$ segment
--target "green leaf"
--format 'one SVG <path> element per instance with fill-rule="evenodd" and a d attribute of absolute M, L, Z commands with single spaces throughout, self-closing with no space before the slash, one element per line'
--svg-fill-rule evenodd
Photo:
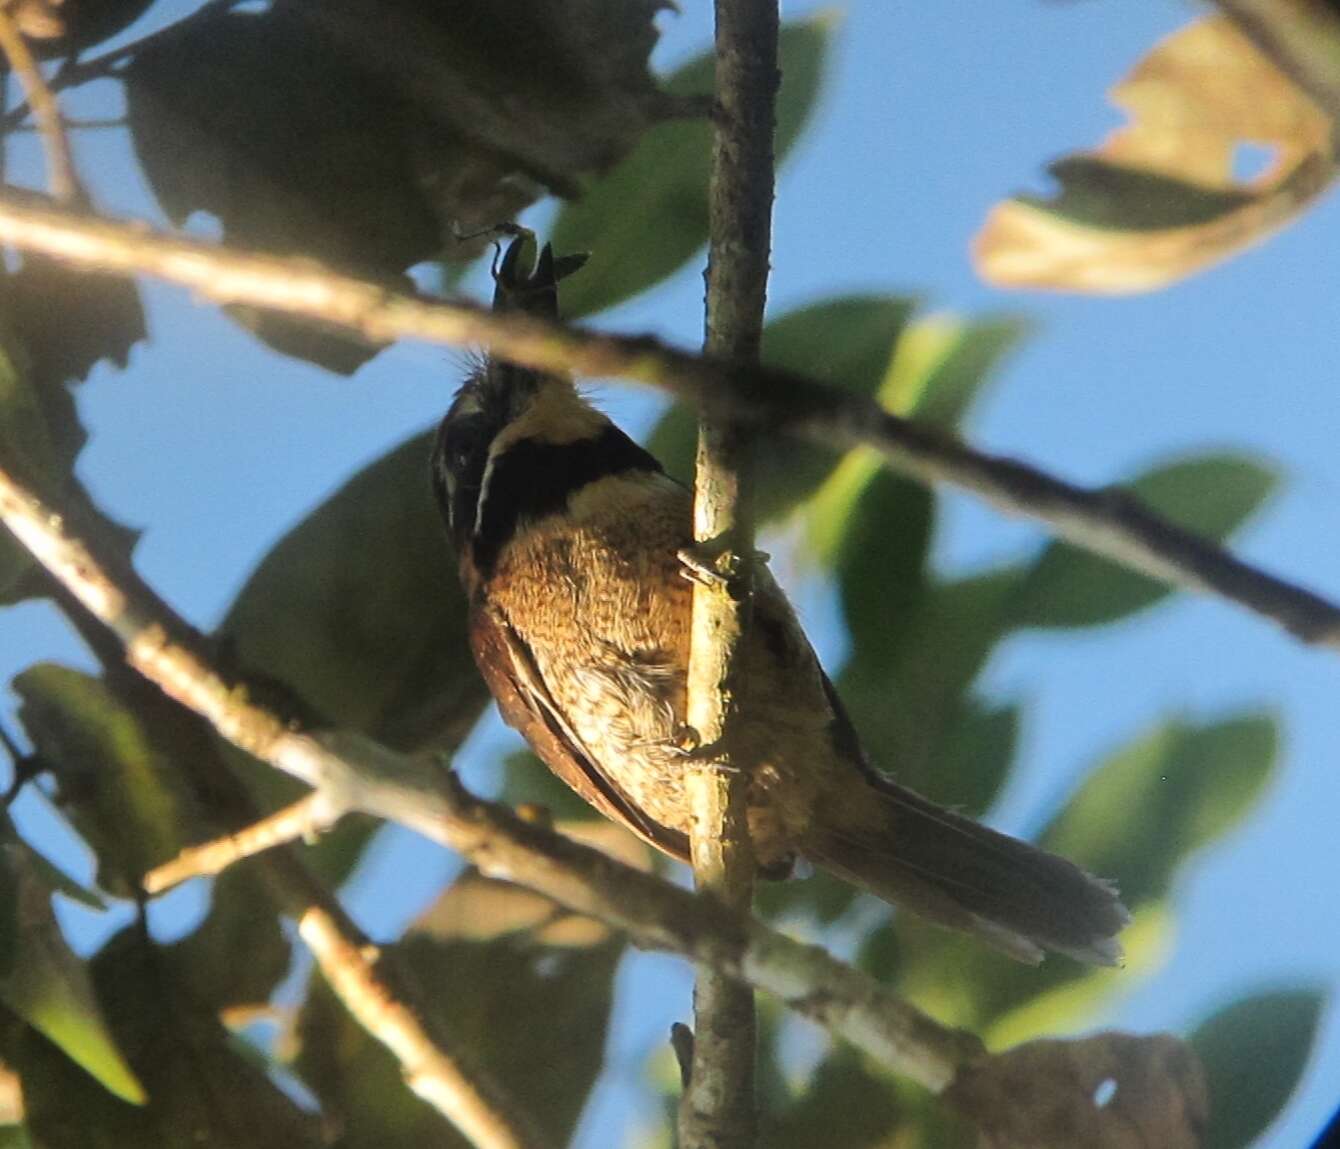
<path fill-rule="evenodd" d="M 888 473 L 872 453 L 860 450 L 847 454 L 805 509 L 809 547 L 834 570 L 854 650 L 840 680 L 859 729 L 878 763 L 911 786 L 944 798 L 948 778 L 954 804 L 980 812 L 997 792 L 1011 761 L 1013 732 L 1009 722 L 983 727 L 962 696 L 1006 628 L 1008 602 L 1017 578 L 1008 572 L 928 588 L 925 569 L 933 528 L 934 496 L 924 487 Z M 932 316 L 905 327 L 877 393 L 887 409 L 943 426 L 953 426 L 962 418 L 1002 357 L 1022 336 L 1023 325 L 1006 318 L 967 323 L 950 316 Z"/>
<path fill-rule="evenodd" d="M 926 587 L 909 613 L 899 618 L 887 618 L 875 629 L 853 632 L 853 656 L 838 677 L 839 689 L 874 763 L 902 783 L 943 804 L 961 806 L 983 790 L 981 779 L 953 778 L 942 768 L 942 747 L 962 711 L 964 694 L 1002 633 L 1007 609 L 1017 585 L 1017 575 L 1008 569 Z"/>
<path fill-rule="evenodd" d="M 865 451 L 849 455 L 810 506 L 815 518 L 840 523 L 842 532 L 832 559 L 847 626 L 853 638 L 854 657 L 864 666 L 892 663 L 907 627 L 912 624 L 925 590 L 925 565 L 931 541 L 934 499 L 926 488 L 886 471 Z"/>
<path fill-rule="evenodd" d="M 963 419 L 974 400 L 1002 362 L 1029 331 L 1029 323 L 1017 317 L 999 316 L 968 320 L 949 314 L 935 314 L 917 320 L 901 334 L 895 357 L 879 390 L 880 401 L 891 411 L 938 427 L 953 428 Z"/>
<path fill-rule="evenodd" d="M 1199 1024 L 1189 1041 L 1203 1062 L 1210 1088 L 1209 1121 L 1203 1143 L 1204 1149 L 1244 1149 L 1253 1144 L 1277 1116 L 1295 1090 L 1313 1046 L 1324 999 L 1318 990 L 1298 989 L 1269 992 L 1236 1001 Z"/>
<path fill-rule="evenodd" d="M 239 13 L 188 23 L 133 57 L 125 72 L 127 115 L 137 158 L 161 206 L 178 226 L 196 210 L 217 215 L 230 244 L 286 254 L 305 254 L 339 268 L 390 277 L 438 251 L 439 224 L 416 179 L 404 111 L 394 93 L 329 50 L 314 50 L 312 28 L 298 16 L 275 9 L 263 14 Z M 287 320 L 244 310 L 238 316 L 282 349 L 346 374 L 375 353 L 357 342 Z"/>
<path fill-rule="evenodd" d="M 146 319 L 134 279 L 93 274 L 59 261 L 28 253 L 21 268 L 6 283 L 5 315 L 28 356 L 30 373 L 39 389 L 56 389 L 67 382 L 84 380 L 95 365 L 107 359 L 124 370 L 133 347 L 147 338 Z"/>
<path fill-rule="evenodd" d="M 1150 606 L 1172 593 L 1166 584 L 1132 572 L 1066 543 L 1051 543 L 1028 572 L 1015 607 L 1016 625 L 1049 628 L 1091 626 L 1113 622 Z M 1258 509 L 1277 485 L 1276 475 L 1260 462 L 1239 454 L 1223 453 L 1196 457 L 1158 467 L 1121 486 L 1145 506 L 1210 541 L 1223 541 Z"/>
<path fill-rule="evenodd" d="M 77 830 L 92 845 L 99 861 L 99 886 L 123 896 L 132 896 L 143 873 L 175 855 L 186 843 L 206 838 L 208 825 L 175 765 L 166 760 L 138 716 L 125 707 L 107 682 L 75 670 L 50 663 L 33 666 L 15 678 L 12 686 L 21 699 L 20 717 L 38 754 L 50 765 L 56 778 L 61 805 Z"/>
<path fill-rule="evenodd" d="M 128 897 L 137 892 L 143 873 L 176 855 L 183 847 L 215 837 L 251 819 L 252 811 L 241 806 L 227 784 L 227 766 L 220 754 L 221 744 L 204 723 L 123 666 L 110 668 L 104 680 L 48 663 L 26 670 L 13 684 L 22 701 L 20 714 L 34 744 L 55 775 L 62 810 L 96 853 L 100 885 Z M 230 871 L 214 883 L 211 912 L 196 931 L 167 950 L 191 986 L 197 1002 L 218 1008 L 263 1003 L 287 970 L 291 952 L 268 894 L 252 870 Z M 34 871 L 46 874 L 52 867 L 33 860 Z M 54 889 L 69 890 L 64 878 Z"/>
<path fill-rule="evenodd" d="M 1245 714 L 1204 726 L 1178 721 L 1162 724 L 1099 764 L 1042 835 L 1041 844 L 1084 865 L 1094 873 L 1117 880 L 1127 905 L 1133 907 L 1165 895 L 1176 868 L 1197 850 L 1225 835 L 1243 820 L 1262 793 L 1275 765 L 1278 739 L 1275 718 L 1266 714 Z M 1138 810 L 1138 819 L 1126 814 Z"/>
<path fill-rule="evenodd" d="M 468 870 L 416 922 L 401 942 L 382 950 L 382 959 L 416 989 L 415 1005 L 455 1049 L 463 1050 L 497 1081 L 524 1116 L 543 1133 L 546 1144 L 566 1145 L 601 1067 L 615 973 L 624 940 L 596 922 L 565 911 L 540 895 Z M 323 983 L 314 983 L 297 1021 L 295 1068 L 321 1100 L 326 1113 L 341 1124 L 343 1149 L 417 1149 L 426 1144 L 448 1148 L 467 1145 L 459 1134 L 442 1132 L 440 1118 L 404 1087 L 402 1070 L 389 1054 L 354 1024 Z M 623 831 L 603 821 L 563 827 L 566 833 L 618 851 L 623 860 L 647 862 L 647 849 Z"/>
<path fill-rule="evenodd" d="M 580 199 L 563 207 L 555 221 L 551 241 L 558 252 L 588 251 L 592 255 L 587 267 L 564 288 L 562 310 L 565 317 L 576 318 L 604 310 L 657 284 L 683 266 L 706 241 L 708 232 L 707 188 L 710 170 L 711 130 L 707 121 L 670 121 L 652 129 L 623 161 L 584 189 Z M 779 161 L 786 157 L 809 118 L 819 87 L 834 17 L 825 13 L 805 21 L 788 23 L 782 27 L 779 46 L 782 81 L 777 104 L 776 154 Z M 667 91 L 680 96 L 701 95 L 712 91 L 713 56 L 708 52 L 688 64 L 666 80 Z"/>
<path fill-rule="evenodd" d="M 0 848 L 0 978 L 10 975 L 13 969 L 18 945 L 19 908 L 21 881 L 10 852 L 21 850 L 17 845 Z"/>
<path fill-rule="evenodd" d="M 964 693 L 998 636 L 1001 610 L 1015 584 L 1007 572 L 928 587 L 902 615 L 896 609 L 885 612 L 880 626 L 897 629 L 896 640 L 883 633 L 872 640 L 860 632 L 853 633 L 853 656 L 837 678 L 838 690 L 873 764 L 893 778 L 938 802 L 976 814 L 987 806 L 1003 781 L 1013 755 L 1014 715 L 1008 707 L 994 713 L 966 700 Z M 759 905 L 772 917 L 802 906 L 821 923 L 831 923 L 846 913 L 857 893 L 856 888 L 822 872 L 807 880 L 762 887 Z M 898 592 L 890 588 L 890 601 Z"/>
<path fill-rule="evenodd" d="M 177 1149 L 188 1144 L 223 1149 L 313 1149 L 325 1144 L 319 1116 L 304 1112 L 271 1081 L 252 1058 L 242 1056 L 214 1013 L 175 979 L 170 962 L 134 926 L 115 936 L 91 962 L 92 981 L 113 1032 L 144 1086 L 139 1105 L 129 1105 L 92 1085 L 49 1043 L 29 1029 L 16 1035 L 5 1055 L 22 1080 L 27 1126 L 44 1149 Z"/>
<path fill-rule="evenodd" d="M 40 493 L 49 495 L 61 489 L 63 473 L 62 459 L 50 431 L 37 390 L 31 383 L 26 362 L 20 355 L 0 347 L 0 454 L 7 468 L 13 470 Z"/>
<path fill-rule="evenodd" d="M 1175 947 L 1175 928 L 1171 910 L 1166 902 L 1146 903 L 1120 935 L 1124 956 L 1121 967 L 1077 967 L 1071 963 L 1052 963 L 1053 969 L 1030 970 L 1021 978 L 1013 970 L 1028 969 L 1017 965 L 1005 974 L 1010 985 L 1005 993 L 998 984 L 990 994 L 990 1008 L 997 1015 L 982 1035 L 990 1050 L 1000 1051 L 1029 1041 L 1082 1030 L 1139 988 L 1163 966 Z"/>
<path fill-rule="evenodd" d="M 146 1101 L 145 1090 L 123 1057 L 105 1020 L 84 966 L 68 948 L 51 911 L 49 889 L 25 863 L 26 854 L 12 846 L 4 848 L 18 875 L 18 931 L 12 968 L 0 981 L 0 1000 L 113 1095 L 138 1106 Z"/>
<path fill-rule="evenodd" d="M 604 170 L 624 156 L 650 125 L 681 110 L 658 91 L 647 62 L 656 41 L 657 0 L 497 0 L 489 4 L 433 5 L 348 0 L 338 5 L 273 4 L 261 12 L 232 10 L 185 21 L 133 56 L 125 72 L 127 113 L 137 157 L 164 211 L 178 224 L 197 210 L 216 215 L 231 245 L 313 257 L 339 269 L 393 283 L 413 264 L 441 255 L 452 231 L 469 234 L 511 219 L 548 189 L 570 196 L 582 175 Z M 235 308 L 232 313 L 275 348 L 347 374 L 375 352 L 357 341 L 255 309 Z M 473 258 L 483 244 L 461 241 L 445 253 L 450 259 Z M 375 26 L 377 49 L 370 51 L 366 34 Z"/>
<path fill-rule="evenodd" d="M 469 652 L 465 631 L 466 604 L 427 475 L 432 437 L 427 433 L 412 438 L 353 476 L 276 544 L 247 581 L 221 627 L 221 635 L 248 676 L 272 677 L 293 689 L 325 720 L 364 732 L 399 749 L 455 748 L 473 726 L 489 699 Z M 347 875 L 368 837 L 371 823 L 352 819 L 312 849 L 329 877 Z M 270 770 L 253 767 L 247 775 L 268 808 L 293 799 L 301 790 Z"/>
<path fill-rule="evenodd" d="M 432 496 L 428 473 L 431 433 L 414 436 L 355 474 L 279 541 L 250 576 L 219 629 L 243 665 L 272 676 L 296 690 L 318 712 L 401 750 L 450 746 L 473 725 L 487 697 L 466 643 L 466 606 L 441 518 Z"/>
<path fill-rule="evenodd" d="M 902 1107 L 889 1082 L 867 1068 L 862 1058 L 848 1046 L 840 1046 L 820 1063 L 809 1078 L 799 1098 L 781 1112 L 763 1115 L 763 1143 L 774 1149 L 809 1149 L 821 1145 L 829 1149 L 875 1149 L 886 1144 L 901 1124 Z"/>
<path fill-rule="evenodd" d="M 27 863 L 38 878 L 54 893 L 59 893 L 74 902 L 94 911 L 104 911 L 108 905 L 97 892 L 72 878 L 40 853 L 23 842 L 11 828 L 3 836 L 7 845 L 17 845 L 27 853 Z"/>
<path fill-rule="evenodd" d="M 268 885 L 254 864 L 242 864 L 230 868 L 212 882 L 210 913 L 192 933 L 163 949 L 164 961 L 171 964 L 174 978 L 184 987 L 189 987 L 196 1005 L 217 1011 L 263 1007 L 290 969 L 292 954 Z"/>
<path fill-rule="evenodd" d="M 22 360 L 7 346 L 0 346 L 0 460 L 20 478 L 33 486 L 37 493 L 48 495 L 61 489 L 61 465 L 37 392 L 22 367 Z M 20 588 L 22 577 L 33 565 L 27 550 L 6 529 L 0 528 L 0 603 L 10 603 L 24 596 Z"/>
<path fill-rule="evenodd" d="M 910 300 L 881 296 L 851 296 L 828 300 L 788 313 L 766 324 L 760 354 L 767 365 L 811 375 L 830 385 L 873 396 L 884 378 L 914 304 Z M 813 445 L 787 442 L 783 450 L 773 443 L 762 443 L 756 457 L 756 513 L 761 522 L 781 517 L 816 490 L 837 463 L 838 452 Z M 692 408 L 677 404 L 669 409 L 653 431 L 646 445 L 671 474 L 687 483 L 692 481 L 698 421 Z"/>
<path fill-rule="evenodd" d="M 959 809 L 978 816 L 993 804 L 1011 770 L 1018 745 L 1021 707 L 1011 704 L 994 707 L 970 696 L 964 698 L 950 722 L 938 754 L 941 771 L 956 780 L 955 787 L 960 799 Z"/>
<path fill-rule="evenodd" d="M 503 761 L 504 779 L 501 800 L 513 806 L 525 804 L 541 807 L 554 818 L 582 820 L 599 818 L 597 811 L 562 782 L 530 749 L 521 749 L 507 755 Z"/>

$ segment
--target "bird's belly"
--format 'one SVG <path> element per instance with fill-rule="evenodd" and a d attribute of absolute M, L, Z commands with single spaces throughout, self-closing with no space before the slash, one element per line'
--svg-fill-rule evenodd
<path fill-rule="evenodd" d="M 550 530 L 538 524 L 504 552 L 489 593 L 525 642 L 562 718 L 593 763 L 641 813 L 664 827 L 688 834 L 690 820 L 683 782 L 690 763 L 683 750 L 686 672 L 689 652 L 692 585 L 682 576 L 677 551 L 688 543 L 687 513 L 662 514 L 654 500 L 643 515 L 629 514 L 625 506 L 612 518 L 559 519 Z M 751 827 L 760 864 L 778 864 L 791 855 L 797 823 L 807 815 L 817 765 L 828 755 L 821 700 L 810 699 L 805 674 L 780 664 L 765 641 L 757 639 L 746 654 L 739 742 L 749 751 Z"/>

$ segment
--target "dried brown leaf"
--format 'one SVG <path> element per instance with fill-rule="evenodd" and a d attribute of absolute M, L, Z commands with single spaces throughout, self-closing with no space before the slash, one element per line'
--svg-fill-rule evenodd
<path fill-rule="evenodd" d="M 1207 1087 L 1201 1063 L 1186 1044 L 1170 1035 L 1142 1036 L 1110 1032 L 1075 1041 L 1045 1040 L 1028 1043 L 963 1068 L 944 1099 L 978 1124 L 981 1149 L 1198 1149 L 1208 1117 Z"/>
<path fill-rule="evenodd" d="M 1213 17 L 1190 24 L 1161 41 L 1110 93 L 1111 101 L 1131 119 L 1097 149 L 1070 155 L 1050 167 L 1062 187 L 1052 199 L 1020 195 L 995 206 L 972 244 L 978 274 L 995 285 L 1110 294 L 1134 293 L 1163 287 L 1221 261 L 1270 235 L 1294 218 L 1328 186 L 1336 172 L 1331 121 L 1224 17 Z M 1243 144 L 1269 149 L 1270 163 L 1250 179 L 1235 176 L 1235 163 Z"/>

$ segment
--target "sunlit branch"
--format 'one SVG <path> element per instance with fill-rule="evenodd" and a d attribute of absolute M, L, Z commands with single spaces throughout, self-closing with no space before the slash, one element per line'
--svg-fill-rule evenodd
<path fill-rule="evenodd" d="M 948 1087 L 959 1069 L 982 1055 L 975 1036 L 937 1024 L 863 974 L 840 963 L 819 948 L 798 943 L 759 922 L 627 865 L 464 791 L 451 774 L 350 732 L 317 735 L 301 732 L 253 701 L 254 693 L 220 675 L 189 626 L 106 547 L 71 536 L 61 516 L 0 469 L 0 519 L 36 559 L 124 644 L 127 662 L 172 697 L 209 721 L 222 736 L 261 760 L 323 792 L 334 809 L 356 810 L 397 822 L 462 854 L 487 876 L 525 885 L 576 911 L 628 932 L 639 945 L 675 952 L 765 990 L 900 1073 L 938 1092 Z"/>
<path fill-rule="evenodd" d="M 315 791 L 269 816 L 240 830 L 206 843 L 186 848 L 175 858 L 153 869 L 142 878 L 141 885 L 147 894 L 156 895 L 192 878 L 216 875 L 238 861 L 291 842 L 308 839 L 334 825 L 345 812 L 333 806 L 325 792 Z"/>
<path fill-rule="evenodd" d="M 6 7 L 0 4 L 0 50 L 22 85 L 43 145 L 51 193 L 58 200 L 69 203 L 80 195 L 80 187 L 59 105 L 51 90 L 14 17 Z"/>
<path fill-rule="evenodd" d="M 1340 651 L 1340 606 L 1265 572 L 1151 512 L 1122 492 L 1077 487 L 1027 464 L 973 449 L 945 432 L 894 416 L 869 400 L 775 368 L 738 366 L 673 349 L 652 338 L 605 335 L 561 325 L 519 311 L 495 314 L 468 302 L 425 299 L 331 272 L 308 260 L 251 254 L 49 207 L 13 191 L 0 199 L 0 242 L 108 273 L 149 275 L 184 285 L 219 303 L 243 303 L 297 315 L 381 344 L 403 338 L 456 346 L 478 345 L 523 366 L 600 377 L 618 376 L 662 389 L 693 402 L 713 396 L 733 415 L 759 427 L 839 447 L 869 444 L 891 469 L 927 484 L 944 483 L 970 491 L 1002 511 L 1039 521 L 1070 543 L 1170 585 L 1219 596 L 1276 623 L 1303 642 Z"/>
<path fill-rule="evenodd" d="M 170 694 L 207 717 L 218 731 L 244 748 L 256 747 L 286 726 L 277 717 L 245 703 L 245 692 L 234 692 L 210 666 L 196 633 L 115 557 L 114 548 L 100 547 L 98 556 L 67 534 L 63 519 L 0 469 L 0 519 L 87 612 L 109 628 L 126 648 L 127 662 Z M 398 1058 L 410 1086 L 476 1145 L 490 1149 L 544 1149 L 545 1143 L 501 1096 L 500 1089 L 476 1069 L 467 1072 L 394 991 L 377 964 L 377 957 L 332 897 L 303 868 L 280 856 L 260 872 L 285 910 L 294 914 L 324 976 L 353 1017 Z M 288 828 L 267 827 L 271 839 L 283 837 Z"/>
<path fill-rule="evenodd" d="M 690 853 L 696 886 L 738 912 L 752 908 L 755 866 L 748 819 L 749 765 L 733 757 L 731 731 L 738 718 L 733 700 L 741 696 L 740 667 L 751 618 L 754 542 L 752 430 L 712 403 L 701 406 L 692 514 L 697 565 L 711 569 L 716 578 L 697 578 L 693 589 L 686 720 L 703 750 L 689 763 L 684 782 L 690 822 Z M 746 365 L 758 361 L 768 274 L 774 175 L 773 141 L 778 80 L 778 10 L 776 0 L 717 0 L 715 28 L 715 114 L 712 170 L 708 196 L 709 220 L 705 353 Z M 698 966 L 694 991 L 695 1041 L 679 1114 L 679 1144 L 685 1149 L 750 1149 L 758 1134 L 754 1084 L 757 1025 L 752 987 L 732 980 L 708 964 Z"/>

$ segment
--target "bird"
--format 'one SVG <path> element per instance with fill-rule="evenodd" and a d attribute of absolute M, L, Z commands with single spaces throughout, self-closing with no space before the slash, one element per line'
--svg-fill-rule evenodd
<path fill-rule="evenodd" d="M 692 763 L 684 732 L 693 584 L 684 567 L 693 545 L 691 491 L 667 475 L 658 460 L 585 399 L 570 378 L 487 356 L 475 363 L 439 426 L 431 457 L 432 486 L 454 550 L 467 599 L 469 647 L 505 721 L 520 733 L 551 771 L 596 809 L 674 859 L 688 860 L 690 817 L 684 779 Z M 747 774 L 747 823 L 760 876 L 778 879 L 818 866 L 884 899 L 1032 964 L 1052 950 L 1090 964 L 1120 964 L 1119 932 L 1130 919 L 1114 887 L 1067 860 L 980 824 L 902 786 L 874 766 L 783 591 L 761 561 L 755 570 L 751 623 L 744 635 L 732 739 L 735 761 Z M 558 282 L 580 263 L 517 233 L 494 265 L 494 309 L 558 318 Z"/>

